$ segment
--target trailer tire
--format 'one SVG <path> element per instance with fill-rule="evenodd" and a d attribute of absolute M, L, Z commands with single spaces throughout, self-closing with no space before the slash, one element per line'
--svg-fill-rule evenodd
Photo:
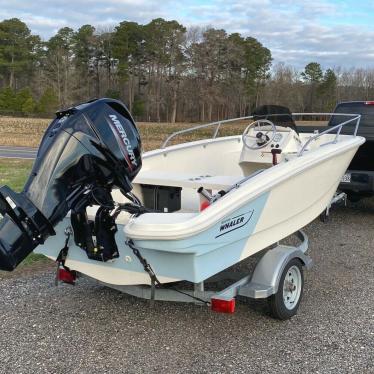
<path fill-rule="evenodd" d="M 270 310 L 273 317 L 282 320 L 286 320 L 297 314 L 298 308 L 302 297 L 304 284 L 303 267 L 302 262 L 297 258 L 293 258 L 285 266 L 279 281 L 278 291 L 273 295 L 268 298 Z"/>

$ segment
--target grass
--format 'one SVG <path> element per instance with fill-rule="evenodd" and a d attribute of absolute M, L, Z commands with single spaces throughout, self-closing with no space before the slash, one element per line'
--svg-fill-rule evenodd
<path fill-rule="evenodd" d="M 7 185 L 19 193 L 21 191 L 28 176 L 30 172 L 33 162 L 30 160 L 8 159 L 0 159 L 0 185 Z M 31 264 L 49 262 L 49 260 L 44 256 L 39 254 L 31 253 L 20 265 L 21 268 L 31 265 Z"/>
<path fill-rule="evenodd" d="M 5 184 L 9 186 L 16 191 L 19 192 L 21 191 L 31 169 L 33 162 L 32 160 L 8 159 L 0 159 L 0 185 L 5 185 Z"/>

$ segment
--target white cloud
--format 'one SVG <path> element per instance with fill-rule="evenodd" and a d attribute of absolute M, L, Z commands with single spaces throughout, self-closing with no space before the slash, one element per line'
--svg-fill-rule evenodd
<path fill-rule="evenodd" d="M 360 66 L 365 67 L 374 66 L 373 31 L 364 29 L 361 25 L 348 20 L 350 15 L 355 14 L 355 22 L 360 18 L 360 9 L 350 9 L 347 4 L 343 6 L 331 0 L 230 0 L 213 0 L 205 1 L 200 4 L 196 1 L 177 2 L 169 0 L 107 0 L 101 3 L 95 0 L 77 0 L 70 2 L 63 0 L 39 0 L 35 2 L 24 0 L 0 1 L 0 18 L 18 17 L 27 23 L 32 31 L 48 38 L 60 27 L 69 26 L 75 28 L 87 23 L 102 27 L 111 27 L 124 20 L 146 23 L 154 18 L 161 17 L 168 19 L 175 19 L 187 26 L 211 26 L 225 29 L 229 32 L 239 32 L 244 35 L 255 37 L 271 50 L 276 63 L 280 61 L 292 64 L 299 68 L 313 60 L 321 62 L 323 66 Z"/>

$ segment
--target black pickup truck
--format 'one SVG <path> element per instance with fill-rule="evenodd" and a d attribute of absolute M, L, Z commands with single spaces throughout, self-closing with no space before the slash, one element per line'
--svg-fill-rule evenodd
<path fill-rule="evenodd" d="M 334 113 L 361 114 L 360 126 L 357 134 L 366 138 L 366 142 L 359 148 L 340 184 L 339 189 L 347 194 L 349 201 L 357 201 L 364 197 L 369 197 L 374 195 L 374 101 L 352 101 L 350 102 L 341 102 L 335 108 Z M 332 116 L 326 127 L 298 126 L 298 132 L 311 132 L 311 130 L 317 130 L 320 132 L 330 127 L 338 124 L 350 119 L 352 117 L 336 116 Z M 353 134 L 355 123 L 344 125 L 341 134 Z"/>

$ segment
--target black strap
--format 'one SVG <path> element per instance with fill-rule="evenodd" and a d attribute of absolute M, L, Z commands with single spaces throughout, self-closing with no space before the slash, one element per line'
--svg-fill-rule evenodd
<path fill-rule="evenodd" d="M 60 251 L 56 259 L 56 262 L 63 265 L 63 267 L 68 253 L 69 247 L 68 245 L 71 233 L 69 232 L 65 235 L 67 235 L 64 246 Z"/>
<path fill-rule="evenodd" d="M 71 270 L 69 268 L 65 266 L 65 261 L 68 253 L 69 247 L 68 245 L 70 237 L 70 232 L 67 232 L 66 236 L 67 235 L 64 246 L 60 251 L 56 259 L 57 266 L 56 273 L 55 281 L 55 285 L 58 286 L 59 280 L 59 270 L 60 266 L 64 266 L 62 267 L 69 271 Z"/>
<path fill-rule="evenodd" d="M 125 203 L 119 205 L 119 211 L 123 210 L 124 211 L 128 212 L 129 214 L 134 215 L 137 217 L 145 213 L 161 213 L 161 211 L 156 210 L 147 208 L 141 205 L 136 204 L 132 203 Z"/>

